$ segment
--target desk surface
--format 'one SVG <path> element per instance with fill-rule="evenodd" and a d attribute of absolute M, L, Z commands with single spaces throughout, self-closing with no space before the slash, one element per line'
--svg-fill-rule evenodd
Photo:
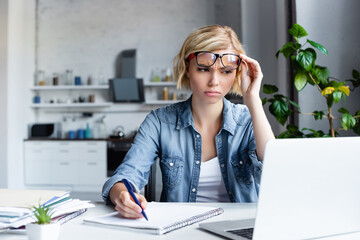
<path fill-rule="evenodd" d="M 114 211 L 113 207 L 106 206 L 102 203 L 95 203 L 96 207 L 88 209 L 88 211 L 80 216 L 62 225 L 59 240 L 75 240 L 82 239 L 93 240 L 104 239 L 108 240 L 117 239 L 164 239 L 181 240 L 185 239 L 189 240 L 194 239 L 224 239 L 220 237 L 207 232 L 200 229 L 198 223 L 173 231 L 163 235 L 155 235 L 139 231 L 118 229 L 112 227 L 110 228 L 99 226 L 84 224 L 82 219 L 90 217 L 102 215 Z M 201 222 L 206 222 L 226 220 L 243 219 L 255 217 L 256 211 L 256 204 L 224 203 L 195 203 L 195 204 L 207 206 L 221 207 L 224 209 L 224 213 L 215 217 L 206 220 Z M 0 240 L 24 240 L 28 239 L 26 235 L 14 234 L 0 233 Z M 330 240 L 340 239 L 345 240 L 356 239 L 360 239 L 360 232 L 327 238 L 325 238 Z"/>

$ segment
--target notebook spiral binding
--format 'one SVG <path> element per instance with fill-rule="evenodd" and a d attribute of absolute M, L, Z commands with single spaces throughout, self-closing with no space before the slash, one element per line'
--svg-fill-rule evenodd
<path fill-rule="evenodd" d="M 212 217 L 215 216 L 222 214 L 225 211 L 221 208 L 218 208 L 211 211 L 201 214 L 197 215 L 185 220 L 173 223 L 173 224 L 166 226 L 162 229 L 160 231 L 161 233 L 165 233 L 193 224 Z"/>

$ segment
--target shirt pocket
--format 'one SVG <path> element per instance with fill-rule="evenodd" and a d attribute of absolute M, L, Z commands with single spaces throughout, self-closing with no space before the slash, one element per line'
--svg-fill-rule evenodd
<path fill-rule="evenodd" d="M 231 164 L 234 170 L 238 182 L 244 184 L 249 185 L 253 183 L 253 177 L 251 172 L 252 164 L 252 162 L 250 158 L 249 160 L 248 150 L 244 150 L 240 152 L 233 154 L 233 155 L 231 159 Z"/>
<path fill-rule="evenodd" d="M 184 159 L 181 158 L 176 156 L 171 156 L 163 155 L 160 162 L 160 166 L 162 173 L 163 183 L 168 189 L 169 190 L 176 186 L 180 184 L 182 179 L 184 164 Z"/>

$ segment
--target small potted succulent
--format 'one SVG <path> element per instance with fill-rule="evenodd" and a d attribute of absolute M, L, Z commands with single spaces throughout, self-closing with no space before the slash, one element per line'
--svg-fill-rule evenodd
<path fill-rule="evenodd" d="M 33 206 L 33 209 L 34 215 L 37 221 L 33 223 L 30 223 L 26 225 L 26 231 L 29 238 L 29 240 L 57 240 L 59 236 L 60 228 L 60 224 L 58 223 L 52 223 L 51 221 L 52 213 L 49 207 L 40 204 L 37 206 Z"/>

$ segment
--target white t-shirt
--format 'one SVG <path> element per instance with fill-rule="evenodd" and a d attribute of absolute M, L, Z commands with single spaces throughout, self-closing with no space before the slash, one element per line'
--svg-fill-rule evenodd
<path fill-rule="evenodd" d="M 221 173 L 218 157 L 209 160 L 201 163 L 199 183 L 198 185 L 196 202 L 230 202 Z"/>

